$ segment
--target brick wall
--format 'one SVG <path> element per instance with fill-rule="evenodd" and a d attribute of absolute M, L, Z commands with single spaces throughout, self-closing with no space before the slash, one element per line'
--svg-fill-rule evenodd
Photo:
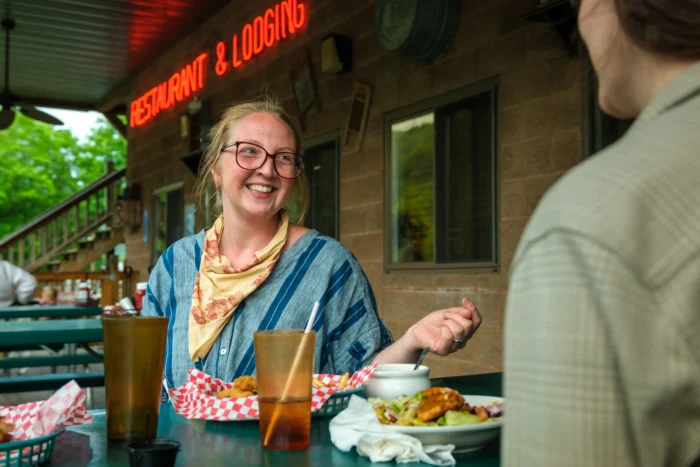
<path fill-rule="evenodd" d="M 580 63 L 567 57 L 559 38 L 546 26 L 528 23 L 521 18 L 537 1 L 507 0 L 489 2 L 463 0 L 459 30 L 448 53 L 427 67 L 381 48 L 374 29 L 376 1 L 304 0 L 309 7 L 308 29 L 262 53 L 244 66 L 219 78 L 213 71 L 214 59 L 209 59 L 207 84 L 199 98 L 211 101 L 214 116 L 231 102 L 256 95 L 263 85 L 279 96 L 290 113 L 296 114 L 288 73 L 297 59 L 301 45 L 309 46 L 321 109 L 306 115 L 306 138 L 341 129 L 348 114 L 354 79 L 370 84 L 374 91 L 363 148 L 361 152 L 340 155 L 340 240 L 358 257 L 374 288 L 382 317 L 396 337 L 429 311 L 458 304 L 463 295 L 476 301 L 485 319 L 481 329 L 463 352 L 446 358 L 428 357 L 433 376 L 498 371 L 502 364 L 502 324 L 508 271 L 519 237 L 540 197 L 559 177 L 580 160 L 581 91 Z M 385 273 L 383 268 L 384 194 L 383 113 L 495 76 L 500 76 L 499 101 L 499 233 L 500 273 Z M 129 131 L 129 154 L 127 176 L 130 183 L 142 183 L 145 209 L 151 210 L 151 190 L 182 180 L 189 194 L 195 179 L 178 159 L 187 152 L 179 134 L 178 116 L 185 111 L 183 104 L 162 113 L 146 125 Z M 206 49 L 213 58 L 217 40 L 227 40 L 268 5 L 234 1 L 138 75 L 131 92 L 137 97 Z M 320 39 L 333 31 L 353 38 L 355 66 L 350 74 L 328 77 L 320 73 Z M 136 269 L 145 270 L 151 263 L 151 244 L 143 245 L 143 230 L 127 235 L 128 262 Z"/>

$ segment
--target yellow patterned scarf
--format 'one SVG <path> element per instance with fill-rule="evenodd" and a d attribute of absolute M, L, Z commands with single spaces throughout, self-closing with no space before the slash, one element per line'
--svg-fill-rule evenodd
<path fill-rule="evenodd" d="M 189 320 L 189 353 L 193 363 L 205 357 L 232 316 L 240 302 L 257 289 L 266 279 L 274 267 L 287 240 L 289 221 L 288 215 L 284 209 L 281 213 L 281 222 L 278 231 L 267 246 L 254 254 L 253 258 L 242 269 L 235 269 L 226 257 L 221 255 L 219 247 L 224 227 L 224 218 L 223 214 L 216 220 L 213 227 L 207 231 L 204 242 L 204 249 L 198 273 L 195 280 Z"/>

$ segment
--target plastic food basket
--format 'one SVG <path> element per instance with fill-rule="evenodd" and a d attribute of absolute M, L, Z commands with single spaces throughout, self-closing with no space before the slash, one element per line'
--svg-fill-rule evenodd
<path fill-rule="evenodd" d="M 19 441 L 0 444 L 0 467 L 22 467 L 37 466 L 49 460 L 53 451 L 56 437 L 63 431 L 62 429 L 50 434 L 29 440 Z"/>
<path fill-rule="evenodd" d="M 332 395 L 320 409 L 313 414 L 315 417 L 322 417 L 333 416 L 339 413 L 346 408 L 352 395 L 356 395 L 363 397 L 364 390 L 364 386 L 350 391 L 338 392 Z M 3 467 L 1 463 L 0 467 Z"/>

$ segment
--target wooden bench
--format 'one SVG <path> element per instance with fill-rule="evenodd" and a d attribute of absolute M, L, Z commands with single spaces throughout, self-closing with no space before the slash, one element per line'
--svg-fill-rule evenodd
<path fill-rule="evenodd" d="M 75 380 L 78 385 L 83 388 L 98 387 L 104 386 L 104 372 L 82 372 L 80 373 L 63 373 L 31 375 L 0 377 L 0 393 L 9 393 L 28 392 L 50 390 L 54 391 L 60 388 L 70 381 Z"/>

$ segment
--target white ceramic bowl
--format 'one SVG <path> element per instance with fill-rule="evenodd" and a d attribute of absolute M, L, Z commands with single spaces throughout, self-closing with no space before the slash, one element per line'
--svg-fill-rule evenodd
<path fill-rule="evenodd" d="M 413 370 L 415 364 L 410 364 L 379 364 L 366 384 L 365 393 L 366 397 L 390 398 L 391 399 L 405 395 L 411 396 L 420 391 L 430 388 L 431 384 L 429 378 L 429 367 L 422 365 L 417 369 Z"/>

